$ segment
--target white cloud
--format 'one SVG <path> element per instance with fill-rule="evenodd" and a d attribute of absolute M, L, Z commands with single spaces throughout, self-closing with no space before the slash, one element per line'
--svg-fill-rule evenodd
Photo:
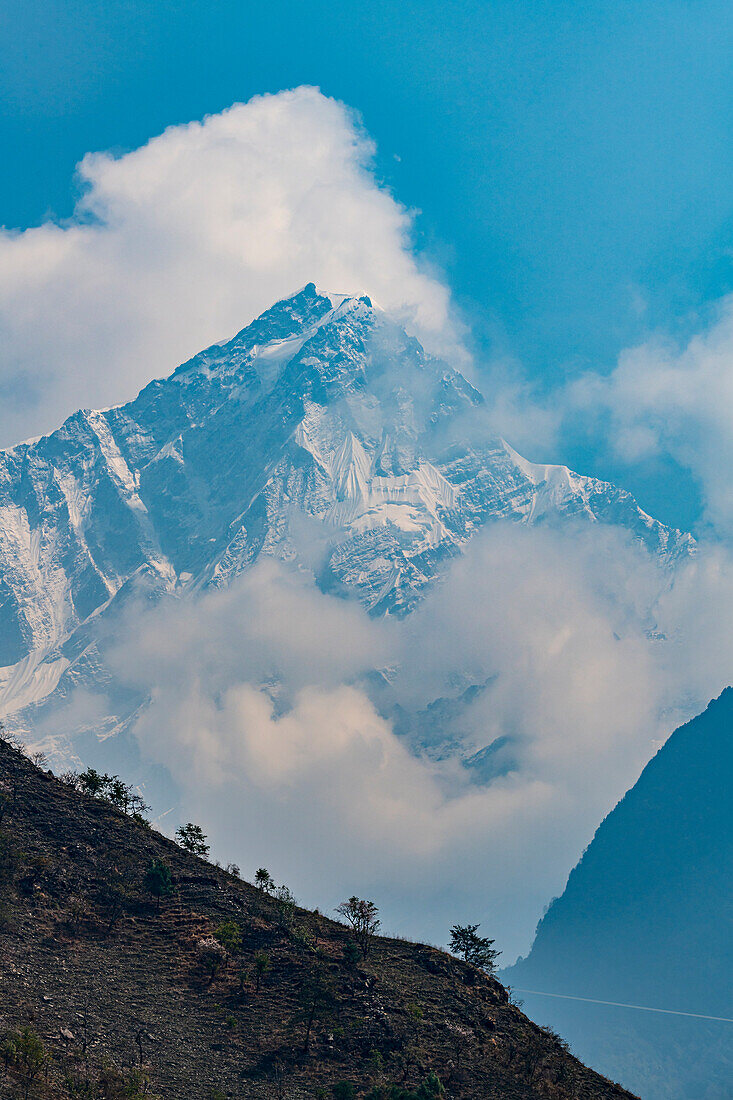
<path fill-rule="evenodd" d="M 563 449 L 583 447 L 587 457 L 581 468 L 588 472 L 598 458 L 619 460 L 632 469 L 644 460 L 664 455 L 691 472 L 698 486 L 704 513 L 696 533 L 730 542 L 733 532 L 733 399 L 733 294 L 716 302 L 710 322 L 681 344 L 662 332 L 620 352 L 614 368 L 607 373 L 590 370 L 578 377 L 571 375 L 547 388 L 510 355 L 500 356 L 481 365 L 481 388 L 490 398 L 488 416 L 493 429 L 524 454 L 562 462 Z"/>
<path fill-rule="evenodd" d="M 152 378 L 164 375 L 198 350 L 237 331 L 275 301 L 312 280 L 327 290 L 370 293 L 384 307 L 403 313 L 417 333 L 437 345 L 449 340 L 446 287 L 416 262 L 411 246 L 412 216 L 375 182 L 371 169 L 374 146 L 350 110 L 312 88 L 305 87 L 255 99 L 198 122 L 170 128 L 140 148 L 119 157 L 107 153 L 86 155 L 78 170 L 85 191 L 70 222 L 0 234 L 0 392 L 1 396 L 0 443 L 11 444 L 22 436 L 51 429 L 78 406 L 93 407 L 127 399 Z"/>
<path fill-rule="evenodd" d="M 222 859 L 234 859 L 249 871 L 264 863 L 311 904 L 332 905 L 350 892 L 367 893 L 382 904 L 388 927 L 440 940 L 453 919 L 482 920 L 509 955 L 526 947 L 544 904 L 555 893 L 604 814 L 633 782 L 661 739 L 726 685 L 732 644 L 733 583 L 724 557 L 704 552 L 680 574 L 673 587 L 647 554 L 617 531 L 599 528 L 558 532 L 499 524 L 479 538 L 438 589 L 404 622 L 371 620 L 357 605 L 319 593 L 310 581 L 271 562 L 261 563 L 227 590 L 146 612 L 133 622 L 112 663 L 123 679 L 151 693 L 152 702 L 135 729 L 144 759 L 166 765 L 180 790 L 181 811 L 204 822 Z M 398 736 L 394 724 L 398 711 L 418 714 L 436 697 L 457 697 L 470 682 L 487 686 L 458 712 L 431 723 L 421 714 L 416 735 Z M 482 783 L 458 761 L 503 736 L 509 741 L 496 757 L 507 766 Z M 394 696 L 389 707 L 372 694 L 369 670 L 390 665 Z M 701 639 L 700 617 L 710 624 Z"/>
<path fill-rule="evenodd" d="M 646 456 L 667 453 L 689 468 L 701 484 L 707 519 L 721 536 L 730 538 L 733 533 L 733 309 L 733 296 L 720 301 L 715 321 L 680 348 L 659 337 L 622 353 L 614 371 L 606 377 L 590 373 L 569 388 L 566 403 L 571 413 L 579 410 L 593 419 L 609 413 L 608 443 L 618 456 L 631 464 Z"/>

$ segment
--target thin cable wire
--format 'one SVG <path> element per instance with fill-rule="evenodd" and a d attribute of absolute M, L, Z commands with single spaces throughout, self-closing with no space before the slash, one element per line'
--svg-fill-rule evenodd
<path fill-rule="evenodd" d="M 733 1018 L 721 1017 L 674 1010 L 663 1009 L 611 1001 L 530 990 L 511 986 L 512 992 L 571 1000 L 576 1001 L 627 1008 L 656 1013 L 667 1014 L 722 1022 L 733 1023 Z"/>

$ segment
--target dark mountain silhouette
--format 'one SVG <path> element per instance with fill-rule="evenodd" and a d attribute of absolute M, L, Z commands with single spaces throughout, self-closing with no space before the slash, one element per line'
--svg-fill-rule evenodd
<path fill-rule="evenodd" d="M 613 1001 L 710 1016 L 733 1017 L 733 950 L 731 946 L 733 907 L 733 859 L 731 793 L 733 774 L 733 690 L 729 688 L 700 715 L 675 731 L 644 770 L 639 780 L 604 821 L 569 880 L 562 896 L 553 902 L 541 923 L 530 955 L 503 973 L 503 978 L 517 988 Z M 522 995 L 531 1015 L 557 1027 L 578 1054 L 650 1100 L 721 1100 L 733 1096 L 733 1025 L 724 1023 Z"/>
<path fill-rule="evenodd" d="M 346 926 L 294 906 L 287 893 L 255 888 L 229 872 L 188 853 L 134 817 L 127 787 L 114 788 L 114 796 L 127 813 L 48 774 L 0 739 L 0 1059 L 0 1097 L 105 1100 L 220 1100 L 224 1097 L 291 1100 L 358 1097 L 391 1100 L 492 1100 L 620 1100 L 631 1095 L 580 1064 L 554 1034 L 533 1024 L 508 999 L 506 990 L 494 979 L 430 946 L 372 936 L 362 954 Z"/>

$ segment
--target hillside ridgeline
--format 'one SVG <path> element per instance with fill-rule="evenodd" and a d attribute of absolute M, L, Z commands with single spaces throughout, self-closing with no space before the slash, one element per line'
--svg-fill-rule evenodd
<path fill-rule="evenodd" d="M 580 1064 L 556 1035 L 529 1022 L 495 979 L 430 946 L 373 936 L 359 948 L 349 927 L 295 906 L 285 891 L 277 896 L 185 851 L 132 816 L 55 778 L 0 740 L 0 1097 L 197 1100 L 233 1098 L 420 1100 L 442 1097 L 466 1100 L 608 1100 L 631 1095 Z"/>

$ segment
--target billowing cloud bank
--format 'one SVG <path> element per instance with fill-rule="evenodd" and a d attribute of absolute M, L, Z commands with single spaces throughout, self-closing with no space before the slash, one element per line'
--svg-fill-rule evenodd
<path fill-rule="evenodd" d="M 327 290 L 370 293 L 385 307 L 401 312 L 425 339 L 446 340 L 448 294 L 442 285 L 419 267 L 410 248 L 411 216 L 372 177 L 373 144 L 349 109 L 312 88 L 304 88 L 260 97 L 198 122 L 172 127 L 140 148 L 119 157 L 104 153 L 86 155 L 78 169 L 84 192 L 71 222 L 0 234 L 0 446 L 54 427 L 78 407 L 100 407 L 129 398 L 153 377 L 162 376 L 203 347 L 233 334 L 275 301 L 313 279 Z"/>
<path fill-rule="evenodd" d="M 704 552 L 685 568 L 673 587 L 645 552 L 612 530 L 597 528 L 555 532 L 500 524 L 480 538 L 445 581 L 406 622 L 370 620 L 359 607 L 317 592 L 311 580 L 273 562 L 262 562 L 230 589 L 144 613 L 130 626 L 130 642 L 117 647 L 113 665 L 122 678 L 153 695 L 135 731 L 144 757 L 169 768 L 181 792 L 181 804 L 207 826 L 222 859 L 234 859 L 250 872 L 264 862 L 311 904 L 333 904 L 350 892 L 367 893 L 382 903 L 389 926 L 442 941 L 453 919 L 483 920 L 510 956 L 527 946 L 537 919 L 600 821 L 674 726 L 726 684 L 732 633 L 733 585 L 718 554 Z M 425 711 L 431 701 L 463 697 L 460 708 Z M 482 769 L 459 763 L 492 745 Z M 373 669 L 386 667 L 389 689 L 374 687 Z M 419 715 L 406 729 L 404 714 Z"/>

